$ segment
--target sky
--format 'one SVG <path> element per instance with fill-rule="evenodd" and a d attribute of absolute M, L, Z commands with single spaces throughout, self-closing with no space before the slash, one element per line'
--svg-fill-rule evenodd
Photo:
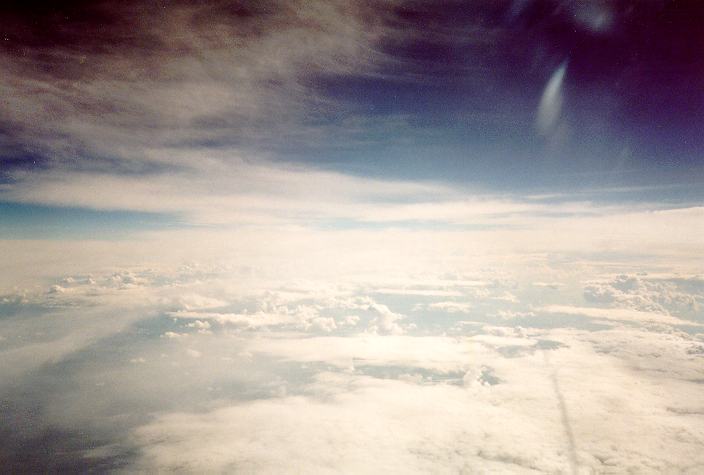
<path fill-rule="evenodd" d="M 16 472 L 49 471 L 299 473 L 699 473 L 704 470 L 704 238 L 704 35 L 704 5 L 695 1 L 508 0 L 448 1 L 206 1 L 200 2 L 8 1 L 0 6 L 0 465 Z"/>

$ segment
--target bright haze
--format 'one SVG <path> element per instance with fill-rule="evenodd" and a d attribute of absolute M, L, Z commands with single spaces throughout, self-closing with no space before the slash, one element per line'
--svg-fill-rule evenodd
<path fill-rule="evenodd" d="M 96 472 L 273 473 L 704 473 L 704 2 L 671 0 L 283 1 L 26 1 L 0 4 L 0 471 L 14 473 Z"/>

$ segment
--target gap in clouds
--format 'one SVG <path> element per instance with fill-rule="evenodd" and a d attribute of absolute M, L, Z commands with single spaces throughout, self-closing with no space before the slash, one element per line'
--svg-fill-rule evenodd
<path fill-rule="evenodd" d="M 152 230 L 174 229 L 187 226 L 178 216 L 161 213 L 151 213 L 127 211 L 101 210 L 102 211 L 75 207 L 57 207 L 27 204 L 0 202 L 0 219 L 9 224 L 0 229 L 0 239 L 63 239 L 80 238 L 103 239 L 124 239 L 136 232 Z"/>

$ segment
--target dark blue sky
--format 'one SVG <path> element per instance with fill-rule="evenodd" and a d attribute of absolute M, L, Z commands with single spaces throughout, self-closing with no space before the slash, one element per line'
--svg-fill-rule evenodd
<path fill-rule="evenodd" d="M 384 45 L 386 50 L 395 60 L 374 77 L 332 77 L 320 79 L 314 84 L 326 94 L 345 103 L 354 111 L 378 119 L 400 116 L 407 120 L 406 127 L 392 134 L 367 131 L 368 147 L 352 146 L 338 155 L 325 150 L 315 156 L 372 173 L 429 176 L 511 186 L 573 185 L 571 176 L 598 173 L 595 182 L 643 184 L 699 181 L 702 177 L 701 156 L 704 144 L 700 131 L 704 121 L 704 36 L 699 32 L 704 10 L 695 2 L 515 2 L 454 2 L 410 4 L 395 11 L 394 26 L 417 33 Z M 535 133 L 536 110 L 549 78 L 563 61 L 568 65 L 562 86 L 563 101 L 559 120 L 565 127 L 558 140 Z"/>

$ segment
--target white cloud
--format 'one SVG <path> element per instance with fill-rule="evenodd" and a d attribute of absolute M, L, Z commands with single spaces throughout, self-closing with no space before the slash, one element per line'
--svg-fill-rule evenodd
<path fill-rule="evenodd" d="M 445 372 L 463 370 L 471 361 L 475 345 L 454 338 L 433 336 L 423 337 L 415 337 L 396 335 L 381 336 L 368 334 L 345 337 L 316 337 L 306 339 L 306 344 L 301 345 L 299 339 L 283 338 L 260 340 L 247 343 L 250 352 L 256 352 L 292 361 L 311 362 L 322 362 L 344 368 L 353 367 L 355 361 L 368 365 L 382 366 L 387 365 L 396 365 L 418 367 Z"/>
<path fill-rule="evenodd" d="M 672 314 L 688 318 L 696 318 L 704 304 L 704 283 L 701 279 L 676 277 L 662 278 L 657 276 L 651 277 L 644 275 L 629 275 L 621 274 L 610 279 L 590 282 L 583 288 L 586 301 L 666 314 Z"/>
<path fill-rule="evenodd" d="M 144 470 L 181 468 L 190 471 L 218 471 L 236 469 L 261 473 L 279 473 L 292 469 L 307 473 L 370 472 L 419 473 L 490 469 L 531 473 L 536 468 L 558 470 L 566 466 L 558 450 L 545 447 L 541 458 L 529 451 L 539 445 L 534 442 L 507 447 L 470 421 L 484 420 L 489 427 L 499 422 L 501 415 L 489 406 L 480 409 L 468 403 L 472 400 L 461 389 L 450 387 L 422 387 L 407 383 L 322 375 L 318 384 L 335 390 L 340 385 L 351 386 L 351 390 L 333 394 L 326 400 L 301 397 L 289 397 L 218 409 L 203 416 L 192 414 L 170 414 L 139 430 L 134 434 L 145 451 L 135 468 Z M 517 417 L 515 421 L 518 430 L 527 429 Z M 532 431 L 544 435 L 544 428 L 532 427 Z M 558 436 L 553 443 L 559 447 Z"/>
<path fill-rule="evenodd" d="M 697 324 L 664 314 L 620 308 L 579 307 L 564 305 L 551 305 L 539 308 L 542 312 L 573 315 L 581 315 L 586 317 L 606 320 L 627 321 L 643 323 L 660 323 L 670 325 L 697 325 Z"/>
<path fill-rule="evenodd" d="M 404 330 L 398 322 L 406 317 L 405 316 L 391 311 L 386 305 L 374 303 L 369 305 L 369 307 L 376 315 L 370 323 L 370 331 L 381 334 L 403 334 Z"/>
<path fill-rule="evenodd" d="M 467 313 L 472 309 L 472 305 L 466 302 L 448 301 L 442 301 L 440 302 L 435 302 L 427 306 L 428 309 L 433 310 L 438 310 L 445 311 L 449 313 Z"/>
<path fill-rule="evenodd" d="M 539 132 L 544 135 L 552 134 L 557 126 L 562 111 L 563 99 L 563 85 L 564 79 L 567 69 L 567 62 L 563 62 L 552 74 L 545 87 L 537 110 L 536 125 Z"/>
<path fill-rule="evenodd" d="M 7 267 L 18 271 L 12 276 L 4 275 L 0 300 L 0 356 L 5 362 L 0 389 L 48 387 L 47 393 L 30 391 L 26 404 L 44 408 L 36 416 L 42 423 L 68 431 L 97 432 L 97 439 L 140 455 L 126 470 L 184 469 L 220 471 L 244 465 L 275 472 L 287 458 L 304 469 L 325 471 L 333 456 L 352 471 L 367 453 L 377 458 L 373 462 L 405 472 L 495 469 L 499 471 L 569 471 L 571 462 L 584 471 L 679 471 L 701 467 L 698 394 L 702 388 L 701 336 L 687 335 L 672 325 L 687 323 L 676 313 L 701 294 L 700 280 L 686 272 L 697 266 L 697 257 L 679 260 L 670 253 L 686 256 L 687 245 L 653 253 L 653 260 L 622 256 L 570 254 L 571 246 L 538 253 L 536 242 L 508 242 L 527 230 L 481 233 L 402 230 L 315 231 L 295 226 L 281 228 L 264 226 L 235 232 L 211 231 L 156 233 L 139 242 L 0 242 Z M 573 314 L 610 323 L 592 332 L 567 328 L 544 328 L 545 315 Z M 663 215 L 680 226 L 699 211 L 664 211 Z M 583 289 L 600 288 L 610 298 L 584 305 Z M 636 273 L 658 268 L 667 261 L 669 275 Z M 441 310 L 432 317 L 413 308 Z M 534 282 L 561 283 L 547 290 Z M 54 284 L 66 291 L 48 293 Z"/>
<path fill-rule="evenodd" d="M 559 350 L 543 350 L 508 359 L 491 352 L 491 347 L 517 344 L 517 339 L 497 337 L 480 339 L 484 345 L 473 347 L 454 339 L 393 337 L 320 338 L 301 342 L 270 339 L 250 342 L 262 350 L 274 350 L 299 362 L 338 362 L 343 372 L 320 372 L 296 394 L 220 406 L 206 413 L 184 412 L 165 414 L 137 429 L 133 435 L 143 454 L 132 468 L 142 470 L 183 468 L 189 471 L 222 471 L 238 467 L 265 473 L 278 473 L 294 466 L 303 472 L 350 471 L 389 471 L 406 473 L 491 470 L 517 472 L 596 471 L 675 471 L 704 466 L 699 447 L 704 440 L 691 402 L 699 390 L 698 384 L 688 381 L 702 373 L 696 362 L 687 362 L 683 349 L 689 343 L 685 337 L 620 328 L 599 335 L 559 329 L 549 336 L 563 343 Z M 465 367 L 465 385 L 431 383 L 402 374 L 397 378 L 367 377 L 339 360 L 353 356 L 361 364 L 379 366 L 425 364 L 434 356 L 448 359 L 434 370 Z M 662 369 L 674 365 L 681 369 L 668 380 L 678 391 L 661 391 L 665 379 Z M 649 346 L 660 352 L 660 356 L 638 357 Z M 478 377 L 495 378 L 493 383 L 474 384 Z M 660 450 L 664 442 L 669 450 Z"/>
<path fill-rule="evenodd" d="M 200 358 L 202 355 L 203 354 L 199 351 L 191 348 L 187 348 L 186 351 L 187 355 L 193 358 Z"/>
<path fill-rule="evenodd" d="M 162 336 L 166 338 L 173 339 L 183 338 L 188 337 L 188 333 L 179 333 L 170 331 L 166 331 Z"/>

